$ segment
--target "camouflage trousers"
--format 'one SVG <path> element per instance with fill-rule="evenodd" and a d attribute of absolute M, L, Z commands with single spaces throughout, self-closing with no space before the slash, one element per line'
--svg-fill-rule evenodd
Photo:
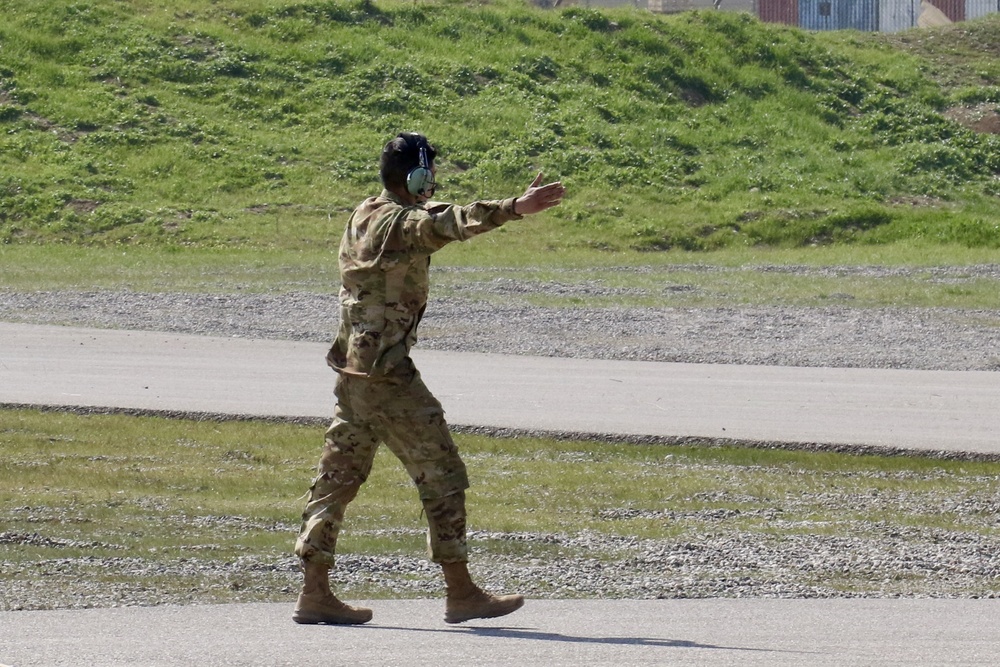
<path fill-rule="evenodd" d="M 334 419 L 325 435 L 325 445 L 303 514 L 303 523 L 294 551 L 304 561 L 334 565 L 337 538 L 344 519 L 345 510 L 369 475 L 378 446 L 383 442 L 403 464 L 417 488 L 428 522 L 428 548 L 431 559 L 438 563 L 467 562 L 465 492 L 469 485 L 465 466 L 448 430 L 441 405 L 425 385 L 410 360 L 406 359 L 403 367 L 390 377 L 375 379 L 338 374 L 335 392 L 337 400 Z"/>

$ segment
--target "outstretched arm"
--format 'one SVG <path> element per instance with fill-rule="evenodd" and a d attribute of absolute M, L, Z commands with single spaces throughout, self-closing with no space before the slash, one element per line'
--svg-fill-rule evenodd
<path fill-rule="evenodd" d="M 379 245 L 384 251 L 433 253 L 453 241 L 463 241 L 473 236 L 495 229 L 510 220 L 540 212 L 560 204 L 565 193 L 565 187 L 558 181 L 541 186 L 543 174 L 539 173 L 521 197 L 501 200 L 474 202 L 466 206 L 460 206 L 438 202 L 430 202 L 422 207 L 412 206 L 401 209 L 393 216 L 381 219 L 381 223 L 391 228 L 384 231 Z"/>
<path fill-rule="evenodd" d="M 519 215 L 529 215 L 537 213 L 560 204 L 565 192 L 565 188 L 560 181 L 542 185 L 543 174 L 539 172 L 524 194 L 516 199 L 514 203 L 514 212 Z"/>

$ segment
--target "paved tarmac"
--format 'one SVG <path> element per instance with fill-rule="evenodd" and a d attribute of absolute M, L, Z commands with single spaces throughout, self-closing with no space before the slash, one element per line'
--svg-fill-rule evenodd
<path fill-rule="evenodd" d="M 417 349 L 413 355 L 428 385 L 443 403 L 451 425 L 546 431 L 801 444 L 806 443 L 1000 454 L 1000 373 L 747 366 L 587 360 L 426 351 Z M 0 404 L 96 406 L 205 413 L 327 418 L 332 414 L 334 373 L 325 365 L 326 344 L 202 337 L 161 333 L 102 330 L 0 323 Z"/>
<path fill-rule="evenodd" d="M 0 612 L 0 665 L 28 666 L 351 665 L 523 665 L 527 667 L 584 665 L 917 666 L 1000 664 L 1000 602 L 981 600 L 716 600 L 532 600 L 514 616 L 460 626 L 443 624 L 441 600 L 375 601 L 375 621 L 364 627 L 297 626 L 290 621 L 291 603 L 15 612 Z M 415 356 L 427 382 L 443 402 L 453 424 L 515 429 L 844 445 L 994 454 L 1000 449 L 1000 374 L 751 367 L 519 358 L 422 351 Z M 0 404 L 109 407 L 198 413 L 327 418 L 332 408 L 332 372 L 322 364 L 326 345 L 197 337 L 157 333 L 89 330 L 0 323 Z"/>
<path fill-rule="evenodd" d="M 821 667 L 996 665 L 1000 652 L 1000 604 L 970 600 L 730 600 L 564 601 L 530 600 L 521 611 L 505 618 L 452 627 L 441 622 L 442 602 L 427 600 L 371 602 L 376 616 L 369 625 L 352 627 L 298 626 L 289 620 L 290 605 L 260 604 L 0 613 L 0 662 L 19 667 L 141 667 L 342 666 L 348 665 L 426 667 L 454 666 L 550 667 L 666 665 L 674 666 Z"/>

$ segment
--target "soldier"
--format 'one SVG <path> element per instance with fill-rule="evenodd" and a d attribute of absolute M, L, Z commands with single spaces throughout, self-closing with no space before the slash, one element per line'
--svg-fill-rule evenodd
<path fill-rule="evenodd" d="M 304 584 L 292 618 L 296 623 L 361 624 L 372 619 L 372 610 L 344 604 L 332 593 L 328 574 L 334 563 L 336 542 L 347 504 L 353 500 L 369 474 L 378 445 L 384 442 L 403 464 L 416 486 L 429 523 L 428 547 L 432 560 L 442 566 L 447 591 L 445 621 L 449 623 L 502 616 L 520 608 L 525 600 L 519 595 L 494 596 L 481 590 L 470 578 L 467 563 L 465 490 L 469 487 L 466 469 L 447 428 L 441 404 L 428 390 L 409 355 L 428 298 L 430 255 L 453 241 L 461 241 L 560 204 L 566 190 L 559 181 L 543 185 L 540 172 L 521 197 L 477 202 L 464 206 L 429 202 L 435 191 L 437 150 L 420 134 L 403 132 L 385 145 L 380 159 L 381 195 L 367 199 L 351 214 L 339 250 L 341 325 L 326 361 L 337 372 L 335 413 L 303 514 L 303 525 L 295 546 L 304 574 Z"/>

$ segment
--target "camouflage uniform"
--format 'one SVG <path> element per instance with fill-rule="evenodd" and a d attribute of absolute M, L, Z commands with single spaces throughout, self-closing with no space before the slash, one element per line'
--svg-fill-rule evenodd
<path fill-rule="evenodd" d="M 339 261 L 342 284 L 340 329 L 327 357 L 328 364 L 337 371 L 335 418 L 326 433 L 325 446 L 303 515 L 303 525 L 296 544 L 296 554 L 305 561 L 333 565 L 337 537 L 347 504 L 353 499 L 370 472 L 377 446 L 383 442 L 401 460 L 417 487 L 429 523 L 428 544 L 432 559 L 441 564 L 467 561 L 465 530 L 465 489 L 469 486 L 465 466 L 449 433 L 442 408 L 424 384 L 409 355 L 428 299 L 430 255 L 453 241 L 461 241 L 496 228 L 507 221 L 521 218 L 514 213 L 514 199 L 477 202 L 464 207 L 432 203 L 408 207 L 400 198 L 384 189 L 380 196 L 367 199 L 354 211 L 341 241 Z"/>

